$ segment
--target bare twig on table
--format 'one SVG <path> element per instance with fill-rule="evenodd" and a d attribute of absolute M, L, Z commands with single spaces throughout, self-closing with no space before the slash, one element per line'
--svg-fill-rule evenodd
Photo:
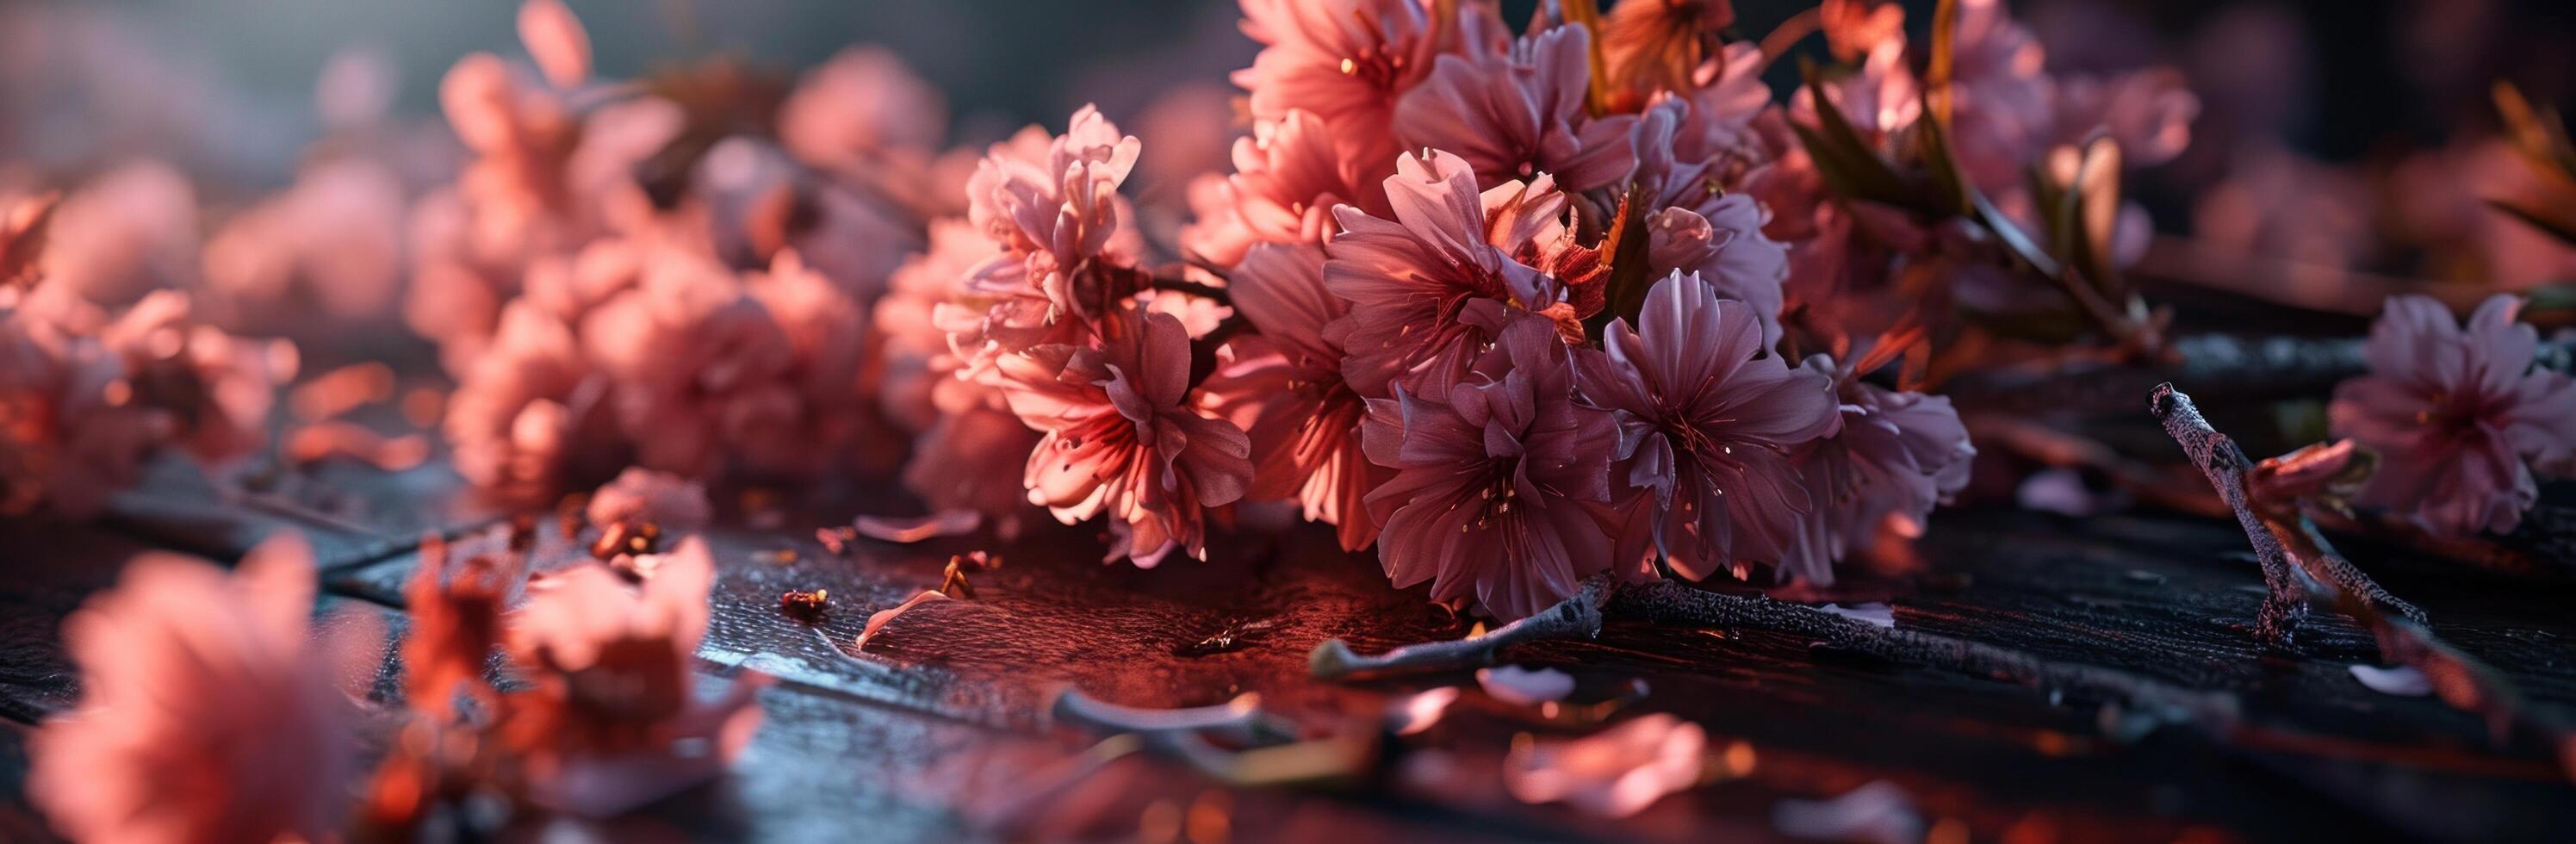
<path fill-rule="evenodd" d="M 1409 645 L 1375 656 L 1358 655 L 1339 639 L 1323 641 L 1310 655 L 1310 666 L 1315 677 L 1330 679 L 1446 671 L 1492 665 L 1500 648 L 1515 644 L 1551 639 L 1590 638 L 1597 635 L 1603 622 L 1602 605 L 1608 598 L 1610 583 L 1606 577 L 1596 577 L 1585 582 L 1577 594 L 1544 611 L 1496 629 L 1476 638 Z"/>
<path fill-rule="evenodd" d="M 1813 638 L 1833 647 L 1901 663 L 2047 689 L 2070 689 L 2116 702 L 2171 723 L 2190 723 L 2223 733 L 2235 726 L 2238 712 L 2234 698 L 2224 693 L 2193 690 L 2110 668 L 2055 662 L 2015 650 L 1929 633 L 1885 627 L 1766 597 L 1711 592 L 1670 580 L 1621 587 L 1607 606 L 1613 617 L 1671 625 L 1757 629 Z"/>
<path fill-rule="evenodd" d="M 2334 550 L 2295 502 L 2251 500 L 2244 478 L 2253 464 L 2231 440 L 2208 425 L 2188 396 L 2168 385 L 2159 386 L 2151 396 L 2151 409 L 2235 512 L 2275 589 L 2264 605 L 2267 624 L 2274 620 L 2275 603 L 2288 599 L 2323 604 L 2372 630 L 2384 658 L 2425 674 L 2439 698 L 2454 707 L 2483 716 L 2500 739 L 2518 724 L 2545 738 L 2571 776 L 2576 778 L 2576 733 L 2558 713 L 2529 705 L 2506 678 L 2480 661 L 2446 644 L 2432 632 L 2419 609 L 2391 596 Z M 2286 637 L 2288 630 L 2265 631 Z"/>

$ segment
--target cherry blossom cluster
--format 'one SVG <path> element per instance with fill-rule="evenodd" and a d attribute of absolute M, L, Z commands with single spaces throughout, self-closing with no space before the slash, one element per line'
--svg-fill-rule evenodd
<path fill-rule="evenodd" d="M 699 477 L 807 480 L 850 467 L 844 457 L 874 424 L 867 306 L 917 238 L 907 220 L 926 189 L 864 180 L 859 174 L 881 166 L 925 167 L 944 123 L 938 97 L 879 52 L 855 50 L 812 72 L 794 91 L 767 93 L 724 65 L 611 84 L 590 80 L 586 36 L 560 3 L 534 2 L 523 8 L 520 28 L 532 65 L 479 53 L 458 63 L 441 83 L 441 104 L 472 157 L 456 182 L 424 197 L 412 213 L 410 324 L 436 341 L 458 384 L 443 425 L 465 478 L 506 499 L 544 504 L 632 465 Z"/>
<path fill-rule="evenodd" d="M 1234 148 L 1234 172 L 1194 183 L 1175 263 L 1155 266 L 1119 187 L 1142 151 L 1093 110 L 1077 113 L 1062 136 L 1023 135 L 993 147 L 969 184 L 966 219 L 932 226 L 929 249 L 898 273 L 877 325 L 929 377 L 902 397 L 923 435 L 911 481 L 934 505 L 1019 513 L 1018 489 L 953 481 L 1003 473 L 1005 454 L 1022 454 L 1025 497 L 1070 523 L 1107 513 L 1113 554 L 1149 566 L 1173 548 L 1200 556 L 1212 507 L 1289 500 L 1356 551 L 1372 546 L 1397 586 L 1430 583 L 1431 597 L 1515 619 L 1557 602 L 1593 573 L 1698 578 L 1768 567 L 1780 577 L 1831 583 L 1836 562 L 1919 528 L 1930 508 L 1963 486 L 1973 449 L 1947 399 L 1889 386 L 1890 364 L 1957 313 L 1896 281 L 1933 270 L 2016 277 L 1975 216 L 1940 217 L 1840 186 L 1851 174 L 1819 163 L 1800 138 L 1827 122 L 1857 128 L 1879 168 L 1952 166 L 2003 220 L 2030 219 L 2043 196 L 2018 176 L 2092 136 L 2139 146 L 2132 162 L 2172 156 L 2193 103 L 2164 73 L 2108 81 L 2046 77 L 2030 36 L 1990 1 L 1959 4 L 1952 50 L 1908 50 L 1894 8 L 1829 3 L 1821 15 L 1829 41 L 1859 65 L 1775 103 L 1759 49 L 1717 37 L 1733 18 L 1725 3 L 1627 2 L 1601 16 L 1579 3 L 1516 34 L 1485 4 L 1389 0 L 1245 1 L 1243 28 L 1263 49 L 1238 75 L 1252 129 Z M 1955 159 L 1904 158 L 1931 131 L 1922 66 L 1936 57 Z M 1841 119 L 1819 119 L 1816 90 Z"/>

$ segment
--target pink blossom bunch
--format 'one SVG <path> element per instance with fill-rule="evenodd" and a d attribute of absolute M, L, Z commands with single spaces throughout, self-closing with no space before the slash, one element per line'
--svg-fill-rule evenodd
<path fill-rule="evenodd" d="M 2510 532 L 2537 500 L 2536 472 L 2564 473 L 2576 458 L 2576 378 L 2536 366 L 2539 339 L 2533 327 L 2515 321 L 2522 301 L 2501 294 L 2483 302 L 2463 326 L 2435 299 L 2412 296 L 2392 297 L 2371 331 L 2363 352 L 2370 373 L 2339 384 L 2327 412 L 2331 429 L 2379 455 L 2377 468 L 2354 497 L 2355 503 L 2391 509 L 2436 535 L 2455 536 Z"/>
<path fill-rule="evenodd" d="M 1346 549 L 1372 546 L 1398 585 L 1429 583 L 1433 596 L 1514 619 L 1554 603 L 1594 573 L 1745 576 L 1756 565 L 1822 584 L 1856 547 L 1850 538 L 1920 519 L 1965 478 L 1966 435 L 1946 403 L 1863 380 L 1890 359 L 1792 366 L 1798 346 L 1849 348 L 1849 337 L 1789 323 L 1785 287 L 1803 256 L 1844 249 L 1827 234 L 1849 229 L 1818 179 L 1783 172 L 1787 113 L 1759 82 L 1760 52 L 1715 41 L 1724 5 L 1627 12 L 1602 31 L 1542 17 L 1525 38 L 1508 38 L 1490 6 L 1374 1 L 1245 4 L 1245 29 L 1264 49 L 1236 81 L 1247 89 L 1252 132 L 1234 147 L 1235 172 L 1194 184 L 1176 266 L 1153 266 L 1122 184 L 1148 151 L 1087 108 L 1058 137 L 1025 132 L 991 148 L 968 183 L 965 221 L 940 223 L 877 307 L 888 415 L 917 434 L 910 484 L 933 504 L 1012 517 L 1032 501 L 1068 523 L 1105 515 L 1116 557 L 1149 564 L 1173 547 L 1199 556 L 1210 517 L 1238 501 L 1292 500 L 1307 519 L 1334 524 Z M 1916 115 L 1892 55 L 1879 60 L 1892 123 Z M 998 452 L 1027 455 L 1020 490 L 986 485 Z M 1627 71 L 1595 85 L 1596 47 Z M 1780 226 L 1774 201 L 1806 216 Z"/>

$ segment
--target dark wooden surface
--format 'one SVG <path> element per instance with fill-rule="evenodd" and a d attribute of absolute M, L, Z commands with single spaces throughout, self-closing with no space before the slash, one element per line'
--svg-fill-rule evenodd
<path fill-rule="evenodd" d="M 2259 733 L 2231 742 L 2172 728 L 2127 743 L 2107 737 L 2096 701 L 1815 649 L 1795 638 L 1757 632 L 1658 628 L 1613 622 L 1598 640 L 1530 645 L 1509 660 L 1574 672 L 1580 701 L 1612 699 L 1637 680 L 1651 691 L 1609 717 L 1668 711 L 1704 725 L 1713 748 L 1751 747 L 1750 774 L 1697 787 L 1618 823 L 1510 800 L 1495 771 L 1517 734 L 1576 734 L 1599 726 L 1548 721 L 1469 692 L 1442 727 L 1413 744 L 1466 773 L 1439 790 L 1410 786 L 1393 774 L 1335 789 L 1232 789 L 1156 758 L 1126 757 L 1078 777 L 1055 777 L 1091 739 L 1049 721 L 1048 702 L 1066 687 L 1134 707 L 1204 706 L 1250 691 L 1310 735 L 1323 736 L 1402 691 L 1474 681 L 1464 674 L 1340 686 L 1309 680 L 1305 655 L 1322 638 L 1344 637 L 1362 652 L 1467 633 L 1466 623 L 1386 585 L 1369 558 L 1339 553 L 1322 530 L 1220 532 L 1206 564 L 1176 559 L 1153 571 L 1099 565 L 1093 536 L 1053 525 L 1008 545 L 961 537 L 908 546 L 861 541 L 837 556 L 811 538 L 820 517 L 759 531 L 734 524 L 710 531 L 721 569 L 701 667 L 710 685 L 750 669 L 780 678 L 763 696 L 768 720 L 734 775 L 610 826 L 632 840 L 936 840 L 988 837 L 994 807 L 1034 800 L 1018 835 L 1151 840 L 1219 821 L 1236 840 L 1697 840 L 1769 837 L 1776 802 L 1833 796 L 1878 779 L 1902 785 L 1930 823 L 1983 841 L 2370 838 L 2561 841 L 2576 824 L 2576 793 L 2539 749 L 2491 740 L 2480 722 L 2429 699 L 2381 695 L 2356 683 L 2346 666 L 2376 661 L 2367 635 L 2337 618 L 2312 619 L 2294 652 L 2267 652 L 2250 635 L 2261 583 L 2232 524 L 2145 513 L 2072 520 L 1979 506 L 1940 514 L 1921 547 L 1933 577 L 1854 584 L 1851 597 L 1892 596 L 1899 624 L 2237 694 Z M 135 554 L 155 549 L 227 560 L 279 528 L 305 531 L 322 557 L 326 616 L 345 609 L 381 613 L 400 629 L 400 588 L 422 528 L 464 533 L 489 518 L 438 465 L 393 475 L 339 464 L 244 498 L 165 472 L 95 525 L 0 523 L 12 574 L 0 583 L 0 771 L 16 794 L 31 725 L 76 701 L 76 678 L 57 640 L 61 619 Z M 2440 633 L 2505 669 L 2542 705 L 2576 706 L 2576 588 L 2496 578 L 2365 544 L 2355 558 L 2430 613 Z M 948 553 L 997 552 L 1005 564 L 971 577 L 978 598 L 905 617 L 861 654 L 852 644 L 868 614 L 938 584 Z M 782 590 L 829 588 L 834 606 L 817 622 L 780 612 Z M 42 823 L 18 796 L 0 814 L 0 840 L 41 838 Z M 1267 626 L 1229 651 L 1202 653 L 1191 645 L 1243 621 Z"/>

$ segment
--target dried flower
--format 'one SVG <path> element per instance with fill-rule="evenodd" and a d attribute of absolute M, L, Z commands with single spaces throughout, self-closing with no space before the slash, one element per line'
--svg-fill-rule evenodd
<path fill-rule="evenodd" d="M 1623 565 L 1646 562 L 1635 574 L 1650 574 L 1655 556 L 1694 581 L 1729 568 L 1737 560 L 1784 561 L 1796 546 L 1801 519 L 1814 507 L 1790 457 L 1813 441 L 1835 432 L 1840 424 L 1830 378 L 1819 371 L 1789 368 L 1777 354 L 1765 354 L 1763 330 L 1750 306 L 1725 299 L 1694 275 L 1677 271 L 1651 289 L 1636 328 L 1615 320 L 1603 337 L 1605 351 L 1577 351 L 1583 396 L 1593 405 L 1616 412 L 1620 430 L 1618 455 L 1627 468 L 1616 488 L 1625 518 L 1618 558 Z"/>
<path fill-rule="evenodd" d="M 1581 578 L 1611 566 L 1611 544 L 1589 508 L 1611 502 L 1607 448 L 1618 429 L 1610 414 L 1576 402 L 1572 364 L 1551 323 L 1488 302 L 1462 316 L 1485 323 L 1498 340 L 1452 388 L 1437 394 L 1398 388 L 1392 399 L 1372 399 L 1362 435 L 1369 460 L 1400 471 L 1365 499 L 1382 527 L 1379 556 L 1387 574 L 1399 589 L 1430 581 L 1433 601 L 1473 598 L 1494 616 L 1507 620 L 1527 617 L 1573 594 Z"/>
<path fill-rule="evenodd" d="M 338 653 L 316 653 L 308 629 L 315 589 L 310 549 L 299 538 L 288 535 L 260 544 L 230 574 L 202 562 L 149 553 L 130 562 L 115 588 L 93 597 L 65 623 L 65 643 L 82 672 L 79 708 L 48 722 L 30 737 L 28 797 L 66 838 L 87 841 L 266 841 L 289 836 L 321 841 L 334 833 L 347 801 L 346 782 L 357 771 L 356 711 L 334 679 L 363 665 L 369 677 L 382 642 L 356 636 L 329 646 Z"/>
<path fill-rule="evenodd" d="M 2391 297 L 2363 349 L 2371 373 L 2339 384 L 2328 410 L 2329 428 L 2379 454 L 2379 466 L 2355 497 L 2355 502 L 2394 510 L 2433 533 L 2454 536 L 2511 531 L 2538 496 L 2531 465 L 2554 466 L 2576 454 L 2576 379 L 2534 367 L 2538 340 L 2533 328 L 2515 321 L 2521 301 L 2508 295 L 2489 298 L 2462 327 L 2438 301 L 2423 297 Z"/>

